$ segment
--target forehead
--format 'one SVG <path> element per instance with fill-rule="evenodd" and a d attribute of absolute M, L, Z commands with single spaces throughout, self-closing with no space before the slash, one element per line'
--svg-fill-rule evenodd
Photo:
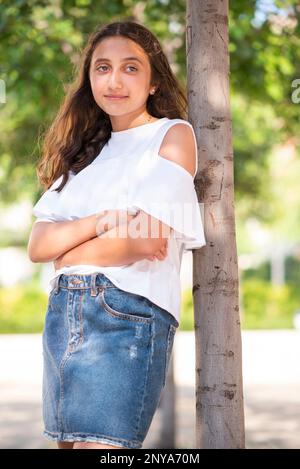
<path fill-rule="evenodd" d="M 138 44 L 131 40 L 127 38 L 121 37 L 110 37 L 102 40 L 96 47 L 93 53 L 92 58 L 92 62 L 100 58 L 107 58 L 111 60 L 121 60 L 126 57 L 130 57 L 134 56 L 144 63 L 148 63 L 148 58 L 146 53 L 144 51 Z"/>

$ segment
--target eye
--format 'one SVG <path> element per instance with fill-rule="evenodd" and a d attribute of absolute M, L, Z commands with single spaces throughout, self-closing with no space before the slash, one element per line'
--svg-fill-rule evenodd
<path fill-rule="evenodd" d="M 137 68 L 133 66 L 128 65 L 130 66 L 127 67 L 133 69 L 133 71 L 137 71 Z"/>
<path fill-rule="evenodd" d="M 103 71 L 107 71 L 102 69 L 104 68 L 105 69 L 106 69 L 109 67 L 106 65 L 101 65 L 97 67 L 96 70 Z M 133 66 L 128 65 L 127 68 L 132 69 L 129 71 L 137 71 L 137 68 Z"/>
<path fill-rule="evenodd" d="M 98 69 L 105 67 L 103 68 L 108 67 L 106 65 L 102 65 L 98 67 L 97 66 L 96 70 L 100 70 Z"/>

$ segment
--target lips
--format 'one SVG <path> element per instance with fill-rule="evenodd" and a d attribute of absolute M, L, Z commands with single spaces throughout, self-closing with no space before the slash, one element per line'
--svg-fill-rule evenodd
<path fill-rule="evenodd" d="M 106 95 L 105 97 L 109 99 L 123 99 L 127 97 L 128 96 L 114 95 Z"/>

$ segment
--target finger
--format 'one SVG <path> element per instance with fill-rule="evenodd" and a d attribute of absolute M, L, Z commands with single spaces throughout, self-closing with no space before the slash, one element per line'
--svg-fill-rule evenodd
<path fill-rule="evenodd" d="M 167 248 L 166 247 L 162 247 L 159 252 L 163 255 L 166 255 L 167 252 Z"/>
<path fill-rule="evenodd" d="M 155 257 L 160 260 L 163 260 L 165 256 L 159 251 L 155 254 Z"/>
<path fill-rule="evenodd" d="M 167 255 L 167 251 L 165 249 L 162 253 L 163 259 L 165 259 Z"/>

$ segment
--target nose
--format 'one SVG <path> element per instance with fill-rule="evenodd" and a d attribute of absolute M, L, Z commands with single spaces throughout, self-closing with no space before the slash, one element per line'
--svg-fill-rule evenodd
<path fill-rule="evenodd" d="M 110 75 L 109 74 L 108 85 L 111 89 L 117 89 L 122 88 L 122 84 L 120 79 L 120 75 L 118 71 L 112 71 Z"/>

